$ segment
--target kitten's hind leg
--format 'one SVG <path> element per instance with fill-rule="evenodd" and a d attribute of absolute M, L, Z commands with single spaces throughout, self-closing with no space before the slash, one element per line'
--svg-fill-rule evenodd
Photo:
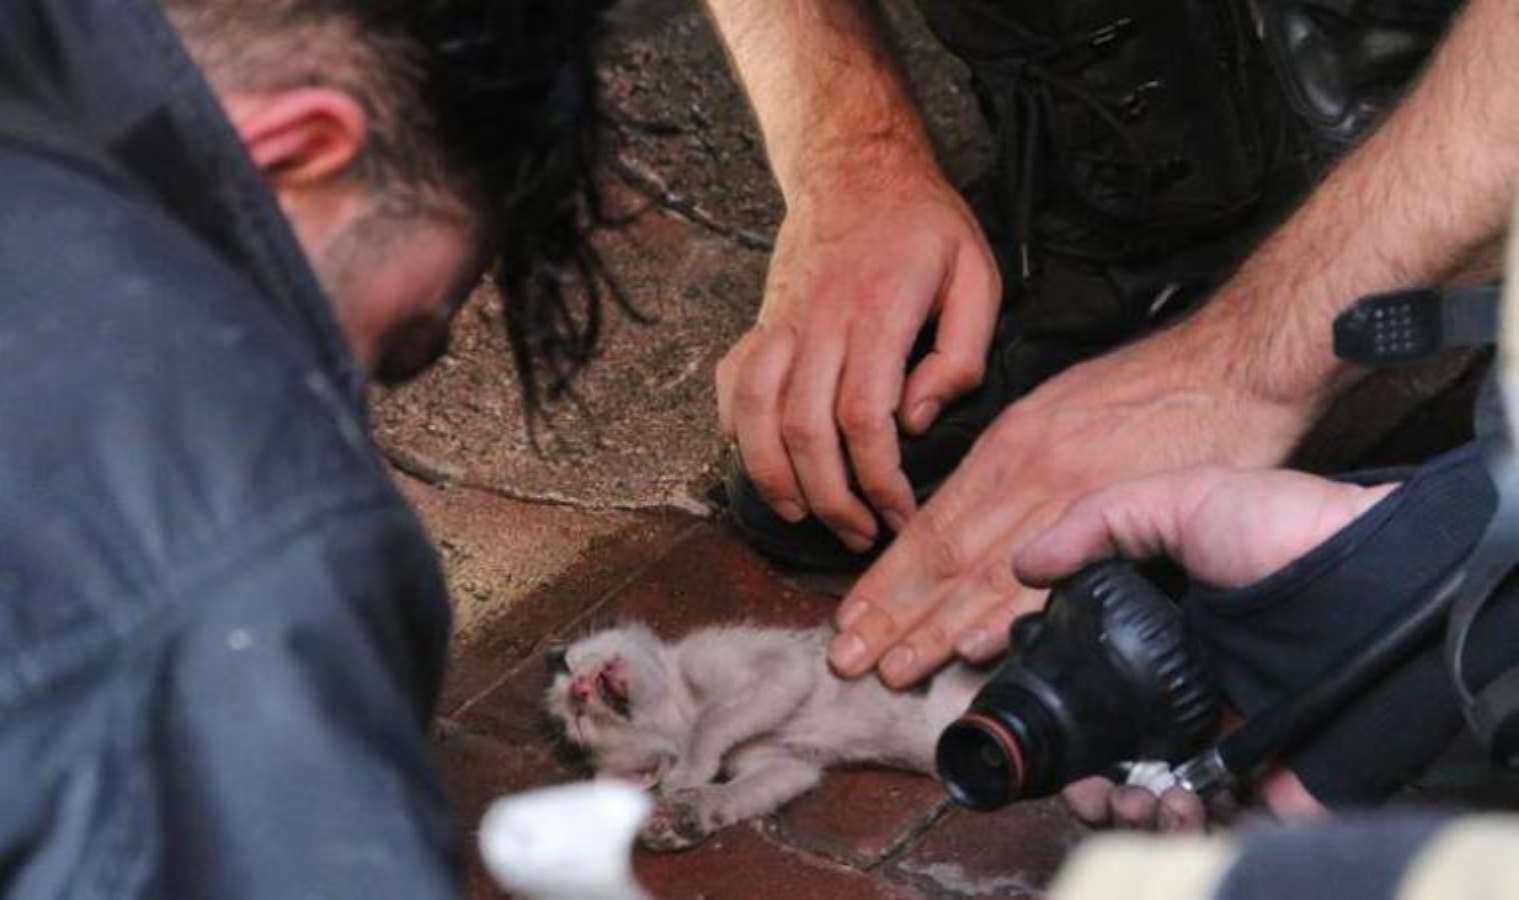
<path fill-rule="evenodd" d="M 772 812 L 819 784 L 822 766 L 778 750 L 757 749 L 738 754 L 732 763 L 733 777 L 729 782 L 676 791 L 663 799 L 641 835 L 644 846 L 657 850 L 675 850 L 693 846 L 711 833 L 743 820 Z"/>

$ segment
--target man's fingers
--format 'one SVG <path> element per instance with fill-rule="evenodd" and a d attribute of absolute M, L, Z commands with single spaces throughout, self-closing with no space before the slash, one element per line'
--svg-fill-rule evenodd
<path fill-rule="evenodd" d="M 884 647 L 890 646 L 901 632 L 901 626 L 884 604 L 859 593 L 857 588 L 840 606 L 834 620 L 840 633 L 834 637 L 829 646 L 829 660 L 834 669 L 845 678 L 857 677 L 872 669 Z M 907 609 L 908 615 L 921 615 L 922 610 Z"/>
<path fill-rule="evenodd" d="M 814 342 L 800 349 L 788 383 L 781 413 L 780 432 L 795 475 L 812 513 L 833 531 L 845 545 L 858 552 L 866 551 L 874 544 L 878 529 L 874 515 L 850 489 L 840 438 L 834 416 L 834 403 L 844 360 L 844 345 L 842 339 Z"/>
<path fill-rule="evenodd" d="M 864 673 L 922 622 L 960 579 L 988 570 L 990 548 L 1008 545 L 1006 539 L 1027 516 L 1027 511 L 1013 503 L 983 506 L 977 484 L 964 482 L 945 486 L 917 513 L 883 556 L 862 576 L 840 606 L 835 620 L 842 634 L 835 639 L 830 657 L 836 670 L 848 677 Z M 979 605 L 996 601 L 995 592 L 969 591 L 966 596 Z M 1010 562 L 1004 553 L 998 579 L 1009 584 Z M 952 645 L 959 636 L 947 633 L 927 638 L 934 645 L 946 640 Z"/>
<path fill-rule="evenodd" d="M 1063 789 L 1061 797 L 1074 816 L 1089 826 L 1098 827 L 1110 824 L 1122 828 L 1168 832 L 1197 832 L 1206 829 L 1207 815 L 1203 802 L 1197 795 L 1178 787 L 1171 788 L 1158 797 L 1147 789 L 1132 785 L 1119 786 L 1103 777 L 1092 777 L 1074 782 Z"/>
<path fill-rule="evenodd" d="M 1056 518 L 1057 506 L 1047 503 L 1028 512 L 1007 536 L 996 543 L 994 552 L 983 561 L 977 581 L 987 589 L 987 597 L 976 609 L 976 618 L 959 626 L 954 639 L 954 652 L 962 658 L 973 663 L 988 662 L 1007 649 L 1011 626 L 1017 618 L 1043 608 L 1047 592 L 1028 587 L 1015 576 L 1008 557 L 1031 536 L 1040 534 L 1049 522 Z"/>
<path fill-rule="evenodd" d="M 780 411 L 782 394 L 792 362 L 794 338 L 787 329 L 774 329 L 763 332 L 754 340 L 742 362 L 736 366 L 731 396 L 734 429 L 744 470 L 762 497 L 785 521 L 798 522 L 807 516 L 807 506 L 780 435 Z"/>
<path fill-rule="evenodd" d="M 1016 617 L 1037 610 L 1043 604 L 1043 592 L 1031 590 L 1017 582 L 1003 556 L 999 552 L 983 563 L 973 575 L 951 582 L 920 623 L 913 627 L 903 639 L 883 656 L 880 665 L 883 682 L 895 688 L 906 687 L 929 675 L 955 655 L 976 663 L 989 661 L 1006 649 L 1009 628 Z"/>
<path fill-rule="evenodd" d="M 1199 832 L 1205 829 L 1207 822 L 1207 813 L 1202 799 L 1197 795 L 1180 787 L 1171 787 L 1159 797 L 1156 823 L 1158 830 L 1169 833 L 1184 832 Z"/>
<path fill-rule="evenodd" d="M 973 578 L 950 582 L 947 591 L 936 600 L 922 621 L 917 624 L 882 657 L 879 666 L 882 680 L 889 686 L 899 689 L 907 687 L 933 672 L 953 656 L 956 640 L 962 631 L 980 619 L 987 605 L 997 603 L 994 589 Z"/>
<path fill-rule="evenodd" d="M 985 613 L 983 617 L 963 632 L 956 641 L 955 648 L 957 655 L 971 663 L 988 663 L 1007 650 L 1012 626 L 1018 618 L 1043 608 L 1048 592 L 1024 587 L 1009 602 L 1005 602 Z"/>
<path fill-rule="evenodd" d="M 959 250 L 950 276 L 943 287 L 933 351 L 916 367 L 909 377 L 902 397 L 900 418 L 905 428 L 916 435 L 925 431 L 949 402 L 979 385 L 984 377 L 987 353 L 993 337 L 1001 301 L 1001 286 L 995 263 L 981 244 L 964 244 Z"/>
<path fill-rule="evenodd" d="M 1090 777 L 1072 783 L 1064 788 L 1061 795 L 1063 800 L 1074 816 L 1089 826 L 1098 827 L 1106 825 L 1110 820 L 1109 796 L 1115 788 L 1114 782 L 1104 777 Z"/>
<path fill-rule="evenodd" d="M 879 322 L 857 322 L 851 330 L 848 353 L 839 392 L 836 417 L 845 438 L 855 475 L 862 492 L 895 532 L 900 532 L 917 507 L 911 485 L 901 468 L 899 437 L 894 413 L 901 395 L 904 378 L 903 369 L 913 336 L 912 328 L 891 330 Z"/>
<path fill-rule="evenodd" d="M 1145 788 L 1129 785 L 1115 787 L 1109 796 L 1110 814 L 1115 827 L 1140 830 L 1155 830 L 1157 823 L 1157 817 L 1160 805 L 1157 796 Z"/>

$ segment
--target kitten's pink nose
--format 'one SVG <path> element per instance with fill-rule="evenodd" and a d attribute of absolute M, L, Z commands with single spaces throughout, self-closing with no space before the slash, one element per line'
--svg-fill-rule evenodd
<path fill-rule="evenodd" d="M 591 679 L 582 676 L 574 679 L 571 684 L 570 691 L 572 697 L 577 701 L 583 703 L 589 700 L 594 690 Z"/>

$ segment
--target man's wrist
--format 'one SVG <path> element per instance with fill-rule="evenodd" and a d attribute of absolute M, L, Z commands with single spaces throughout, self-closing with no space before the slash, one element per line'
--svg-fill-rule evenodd
<path fill-rule="evenodd" d="M 836 123 L 824 130 L 790 166 L 776 168 L 786 204 L 861 197 L 863 192 L 872 192 L 906 184 L 916 185 L 928 181 L 946 184 L 932 146 L 922 126 L 909 109 L 892 114 L 899 120 L 887 124 L 853 127 L 846 123 Z"/>
<path fill-rule="evenodd" d="M 1284 313 L 1282 305 L 1271 303 L 1269 295 L 1251 295 L 1247 289 L 1226 288 L 1220 296 L 1176 329 L 1181 342 L 1176 357 L 1195 367 L 1192 378 L 1195 383 L 1220 385 L 1246 407 L 1275 409 L 1284 419 L 1297 419 L 1305 430 L 1355 378 L 1358 372 L 1335 358 L 1327 325 L 1323 335 L 1313 334 L 1315 324 Z"/>
<path fill-rule="evenodd" d="M 1400 276 L 1381 267 L 1365 272 L 1351 270 L 1325 245 L 1335 234 L 1323 221 L 1333 219 L 1335 203 L 1311 203 L 1260 247 L 1196 318 L 1210 337 L 1226 341 L 1232 365 L 1227 375 L 1230 384 L 1246 396 L 1264 402 L 1307 410 L 1315 416 L 1364 375 L 1365 371 L 1339 359 L 1334 350 L 1333 324 L 1336 316 L 1366 292 L 1396 285 Z"/>

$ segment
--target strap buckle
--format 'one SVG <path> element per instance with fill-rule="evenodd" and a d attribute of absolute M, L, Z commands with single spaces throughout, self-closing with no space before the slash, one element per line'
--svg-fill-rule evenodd
<path fill-rule="evenodd" d="M 1342 360 L 1370 368 L 1381 368 L 1423 362 L 1446 350 L 1487 345 L 1497 340 L 1502 285 L 1485 286 L 1445 291 L 1423 288 L 1378 293 L 1363 297 L 1336 318 L 1333 328 L 1335 354 Z"/>

